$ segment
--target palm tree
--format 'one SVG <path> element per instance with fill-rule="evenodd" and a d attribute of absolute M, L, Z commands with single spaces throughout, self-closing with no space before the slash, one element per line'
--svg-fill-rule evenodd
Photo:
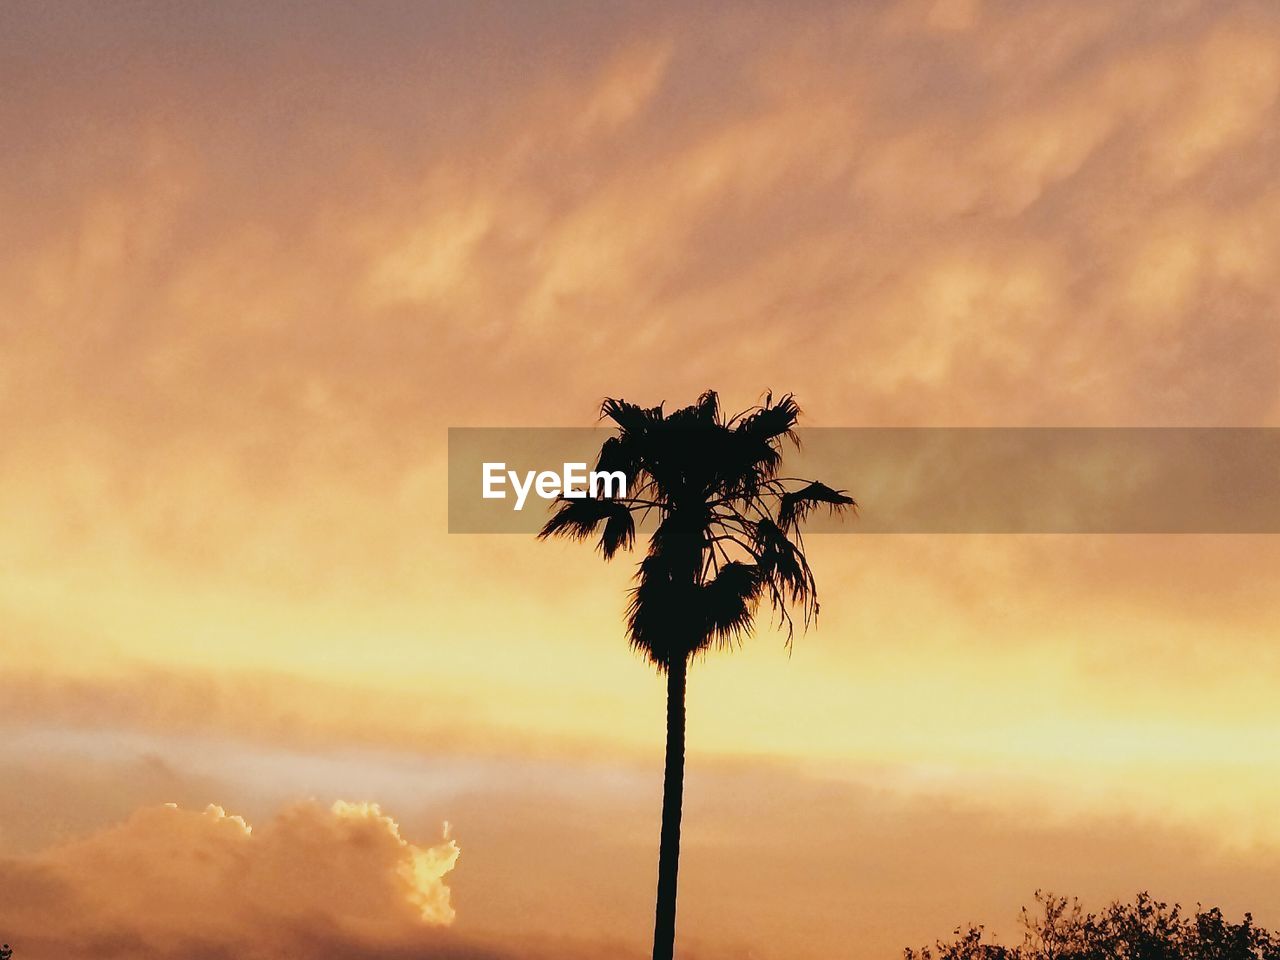
<path fill-rule="evenodd" d="M 686 675 L 691 658 L 712 648 L 733 648 L 751 631 L 760 600 L 767 597 L 791 643 L 794 626 L 791 611 L 797 608 L 806 627 L 819 613 L 815 582 L 805 555 L 798 525 L 812 509 L 823 506 L 835 511 L 857 506 L 849 496 L 822 483 L 779 476 L 784 440 L 797 441 L 793 429 L 801 412 L 792 395 L 765 398 L 761 404 L 725 419 L 715 391 L 707 391 L 692 405 L 665 415 L 662 405 L 648 409 L 616 398 L 604 400 L 602 412 L 618 429 L 601 447 L 596 470 L 623 472 L 629 486 L 624 496 L 563 499 L 538 535 L 587 539 L 599 532 L 599 548 L 606 561 L 635 543 L 636 517 L 656 521 L 632 591 L 626 620 L 629 643 L 667 677 L 667 734 L 653 960 L 671 960 L 673 954 L 684 765 Z"/>

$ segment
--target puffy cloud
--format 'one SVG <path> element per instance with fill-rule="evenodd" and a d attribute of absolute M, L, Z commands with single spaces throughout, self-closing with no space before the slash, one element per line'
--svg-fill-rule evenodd
<path fill-rule="evenodd" d="M 451 839 L 423 848 L 402 838 L 398 825 L 375 804 L 338 802 L 327 808 L 309 801 L 290 807 L 257 829 L 213 804 L 200 813 L 168 805 L 139 809 L 123 823 L 27 857 L 4 861 L 0 877 L 6 937 L 28 957 L 93 956 L 322 956 L 298 947 L 300 931 L 323 932 L 323 939 L 379 946 L 431 943 L 432 930 L 449 925 L 455 917 L 445 879 L 459 858 L 459 846 Z"/>

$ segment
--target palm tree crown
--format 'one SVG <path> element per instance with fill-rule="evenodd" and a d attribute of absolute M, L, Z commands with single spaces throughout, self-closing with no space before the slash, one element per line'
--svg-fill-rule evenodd
<path fill-rule="evenodd" d="M 539 534 L 585 540 L 599 533 L 599 548 L 606 560 L 635 544 L 636 518 L 657 520 L 646 555 L 640 564 L 626 620 L 629 640 L 661 671 L 715 645 L 734 645 L 751 630 L 760 600 L 767 599 L 787 630 L 788 643 L 793 633 L 793 609 L 807 626 L 819 612 L 814 579 L 804 553 L 799 524 L 813 508 L 857 509 L 852 497 L 819 482 L 778 476 L 785 441 L 797 442 L 794 428 L 801 410 L 790 393 L 776 400 L 769 393 L 761 404 L 728 418 L 723 415 L 716 392 L 708 390 L 693 405 L 665 414 L 662 406 L 647 408 L 618 399 L 606 399 L 601 413 L 618 427 L 600 450 L 596 470 L 624 472 L 629 486 L 626 497 L 565 499 Z"/>

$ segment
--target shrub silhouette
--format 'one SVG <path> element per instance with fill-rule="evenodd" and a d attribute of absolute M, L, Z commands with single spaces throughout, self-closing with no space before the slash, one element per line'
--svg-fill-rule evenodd
<path fill-rule="evenodd" d="M 1140 893 L 1132 903 L 1114 902 L 1097 914 L 1085 912 L 1077 899 L 1036 891 L 1037 912 L 1023 908 L 1021 916 L 1022 942 L 1011 947 L 988 941 L 982 925 L 957 930 L 953 941 L 939 941 L 932 947 L 905 950 L 905 960 L 1280 960 L 1280 937 L 1255 924 L 1248 912 L 1240 923 L 1229 922 L 1218 907 L 1206 909 L 1198 905 L 1194 913 L 1185 913 L 1179 905 L 1154 900 L 1147 892 Z"/>

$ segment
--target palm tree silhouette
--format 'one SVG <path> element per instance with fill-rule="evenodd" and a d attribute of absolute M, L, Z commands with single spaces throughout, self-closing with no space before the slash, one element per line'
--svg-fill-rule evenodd
<path fill-rule="evenodd" d="M 771 393 L 757 406 L 725 419 L 716 392 L 708 390 L 692 405 L 664 415 L 662 405 L 648 409 L 619 399 L 605 399 L 600 417 L 614 422 L 618 431 L 602 445 L 595 470 L 624 472 L 629 487 L 624 497 L 563 499 L 538 535 L 588 539 L 600 531 L 599 548 L 606 561 L 635 543 L 636 515 L 656 521 L 631 594 L 626 623 L 631 646 L 645 655 L 667 681 L 667 734 L 653 960 L 672 960 L 684 770 L 686 677 L 690 659 L 713 646 L 730 649 L 751 632 L 760 599 L 768 598 L 791 642 L 794 626 L 790 610 L 797 607 L 806 626 L 818 616 L 816 585 L 804 552 L 799 524 L 811 510 L 824 505 L 833 511 L 857 506 L 849 496 L 819 482 L 779 476 L 784 440 L 797 441 L 793 429 L 801 411 L 790 393 L 775 401 Z"/>

